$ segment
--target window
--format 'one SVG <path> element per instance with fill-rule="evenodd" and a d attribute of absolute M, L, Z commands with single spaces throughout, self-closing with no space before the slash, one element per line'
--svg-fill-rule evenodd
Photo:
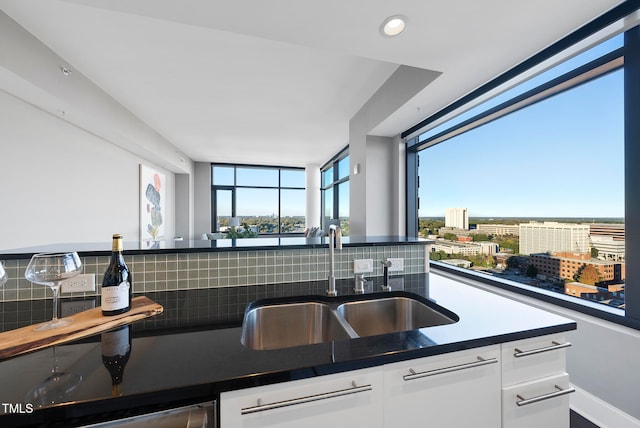
<path fill-rule="evenodd" d="M 634 27 L 621 34 L 610 34 L 595 44 L 591 35 L 589 49 L 543 72 L 492 98 L 487 97 L 509 81 L 547 61 L 563 55 L 562 50 L 583 42 L 580 34 L 606 33 L 608 26 L 628 14 L 629 10 L 618 8 L 604 18 L 596 20 L 550 49 L 545 56 L 519 66 L 477 91 L 463 102 L 445 109 L 403 133 L 403 137 L 416 134 L 417 128 L 425 131 L 407 141 L 407 189 L 412 192 L 407 201 L 409 233 L 445 241 L 453 236 L 483 234 L 500 246 L 500 253 L 469 256 L 432 250 L 431 260 L 462 259 L 470 260 L 473 266 L 461 272 L 499 286 L 504 286 L 618 322 L 636 327 L 640 326 L 640 293 L 630 280 L 640 273 L 631 263 L 625 266 L 625 259 L 633 259 L 635 236 L 638 200 L 624 184 L 638 179 L 632 166 L 640 161 L 640 154 L 632 147 L 640 134 L 637 113 L 640 102 L 640 28 Z M 463 229 L 446 224 L 445 209 L 464 206 L 469 212 L 469 229 Z M 437 268 L 447 269 L 445 264 L 434 263 Z M 599 303 L 595 305 L 579 303 L 586 300 Z M 519 287 L 513 282 L 526 283 L 529 287 Z M 454 117 L 456 109 L 465 113 Z"/>
<path fill-rule="evenodd" d="M 322 197 L 322 228 L 326 230 L 329 224 L 333 221 L 338 220 L 343 235 L 349 235 L 349 201 L 350 197 L 349 190 L 349 158 L 348 151 L 344 150 L 328 163 L 321 169 Z"/>
<path fill-rule="evenodd" d="M 248 229 L 259 234 L 292 234 L 303 233 L 305 228 L 305 170 L 300 168 L 270 167 L 240 165 L 212 164 L 212 230 L 216 232 L 226 232 L 229 228 L 229 220 L 233 217 L 238 217 L 240 230 Z"/>

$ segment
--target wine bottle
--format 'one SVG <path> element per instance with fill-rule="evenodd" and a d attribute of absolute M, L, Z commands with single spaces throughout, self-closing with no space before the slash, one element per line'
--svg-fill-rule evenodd
<path fill-rule="evenodd" d="M 125 262 L 122 254 L 123 246 L 122 234 L 114 234 L 113 236 L 111 260 L 106 270 L 103 278 L 101 294 L 101 302 L 102 314 L 106 316 L 112 316 L 126 312 L 131 309 L 132 291 L 132 276 Z"/>
<path fill-rule="evenodd" d="M 131 352 L 131 331 L 129 325 L 124 325 L 114 330 L 103 333 L 101 336 L 102 360 L 104 365 L 110 374 L 112 381 L 112 395 L 117 396 L 121 395 L 121 387 L 125 366 L 129 359 Z"/>

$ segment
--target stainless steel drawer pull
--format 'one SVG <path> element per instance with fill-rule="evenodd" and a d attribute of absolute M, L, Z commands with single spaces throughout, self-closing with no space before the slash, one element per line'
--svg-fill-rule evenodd
<path fill-rule="evenodd" d="M 409 369 L 410 374 L 402 376 L 404 380 L 408 381 L 425 377 L 457 371 L 496 363 L 499 361 L 495 358 L 491 358 L 485 359 L 479 356 L 478 356 L 476 361 L 471 362 L 443 368 L 422 372 L 417 373 L 413 369 Z"/>
<path fill-rule="evenodd" d="M 357 386 L 356 382 L 352 380 L 352 387 L 345 389 L 329 392 L 302 397 L 266 404 L 261 404 L 261 400 L 259 398 L 257 406 L 250 407 L 241 409 L 241 415 L 245 415 L 285 407 L 333 398 L 359 393 L 372 390 L 373 388 L 371 384 L 367 385 Z"/>
<path fill-rule="evenodd" d="M 527 351 L 522 351 L 517 348 L 513 349 L 515 350 L 514 357 L 518 358 L 545 352 L 566 348 L 572 346 L 571 342 L 559 343 L 555 341 L 551 341 L 553 345 L 546 347 L 531 350 Z"/>
<path fill-rule="evenodd" d="M 517 406 L 523 406 L 531 404 L 545 400 L 561 396 L 575 392 L 575 388 L 571 387 L 564 389 L 557 385 L 554 385 L 557 390 L 553 392 L 535 397 L 527 399 L 523 398 L 521 395 L 517 394 L 517 398 L 521 401 L 516 401 Z"/>

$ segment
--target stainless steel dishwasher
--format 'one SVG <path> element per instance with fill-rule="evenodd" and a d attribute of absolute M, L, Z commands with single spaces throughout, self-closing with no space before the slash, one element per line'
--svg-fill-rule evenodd
<path fill-rule="evenodd" d="M 92 428 L 177 428 L 181 427 L 188 428 L 216 428 L 215 402 L 208 402 L 195 405 L 177 408 L 121 419 L 86 426 Z"/>

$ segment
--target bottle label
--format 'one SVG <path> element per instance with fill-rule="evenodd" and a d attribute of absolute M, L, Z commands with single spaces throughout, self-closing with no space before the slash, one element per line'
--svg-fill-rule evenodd
<path fill-rule="evenodd" d="M 102 290 L 102 298 L 101 302 L 102 310 L 109 311 L 120 310 L 129 306 L 129 295 L 130 285 L 128 281 L 124 281 L 117 286 L 103 287 Z"/>

